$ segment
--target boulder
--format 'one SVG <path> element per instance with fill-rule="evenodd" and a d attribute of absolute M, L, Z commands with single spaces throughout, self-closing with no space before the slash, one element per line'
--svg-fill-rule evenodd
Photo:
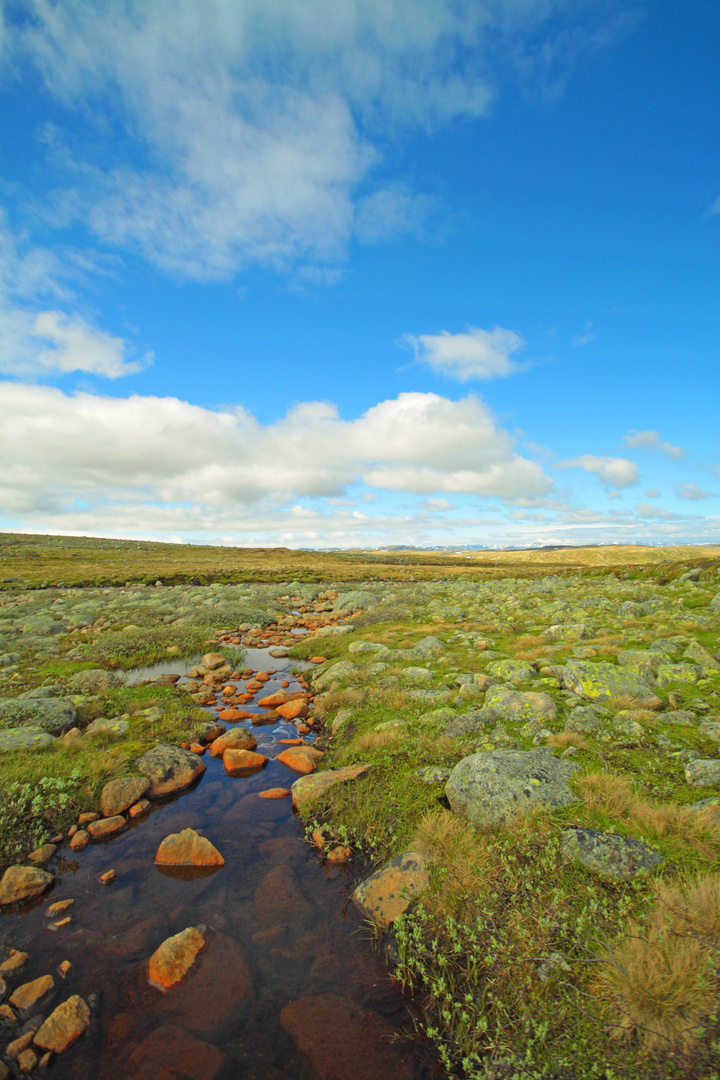
<path fill-rule="evenodd" d="M 361 610 L 366 610 L 375 606 L 379 603 L 379 598 L 373 593 L 363 590 L 352 590 L 338 595 L 333 606 L 333 613 L 342 615 Z"/>
<path fill-rule="evenodd" d="M 313 679 L 313 688 L 318 690 L 323 691 L 358 674 L 363 670 L 361 666 L 351 661 L 348 660 L 344 661 L 339 661 Z"/>
<path fill-rule="evenodd" d="M 307 775 L 315 771 L 317 760 L 322 756 L 322 752 L 311 746 L 295 746 L 289 748 L 278 755 L 276 759 L 292 771 L 303 775 Z"/>
<path fill-rule="evenodd" d="M 148 981 L 151 985 L 164 992 L 170 989 L 182 980 L 194 963 L 198 954 L 205 944 L 205 926 L 191 927 L 165 940 L 148 960 Z"/>
<path fill-rule="evenodd" d="M 155 857 L 155 864 L 161 866 L 177 866 L 220 867 L 224 865 L 224 858 L 209 840 L 188 827 L 179 833 L 170 834 L 161 842 Z"/>
<path fill-rule="evenodd" d="M 677 683 L 693 685 L 697 682 L 702 673 L 699 667 L 694 664 L 682 663 L 677 663 L 673 664 L 661 664 L 658 670 L 657 679 L 657 684 L 659 688 L 663 689 Z"/>
<path fill-rule="evenodd" d="M 37 867 L 14 865 L 7 869 L 0 880 L 0 906 L 31 899 L 40 895 L 54 882 L 54 876 L 50 873 Z"/>
<path fill-rule="evenodd" d="M 248 750 L 228 748 L 223 755 L 223 763 L 228 775 L 235 777 L 247 776 L 266 767 L 269 759 L 264 755 Z"/>
<path fill-rule="evenodd" d="M 218 758 L 222 758 L 226 750 L 230 749 L 251 751 L 255 749 L 257 744 L 255 737 L 245 728 L 235 728 L 219 736 L 210 743 L 210 756 Z"/>
<path fill-rule="evenodd" d="M 308 713 L 308 704 L 306 700 L 298 699 L 277 706 L 277 714 L 289 722 L 306 717 Z"/>
<path fill-rule="evenodd" d="M 73 995 L 55 1009 L 38 1030 L 33 1040 L 34 1044 L 41 1049 L 57 1054 L 63 1053 L 80 1038 L 90 1025 L 90 1011 L 85 1001 L 79 995 Z"/>
<path fill-rule="evenodd" d="M 52 745 L 57 740 L 41 727 L 29 726 L 0 730 L 0 751 L 12 751 L 31 749 L 44 749 Z"/>
<path fill-rule="evenodd" d="M 224 667 L 228 664 L 225 656 L 219 653 L 206 653 L 202 659 L 201 666 L 208 672 L 214 671 Z"/>
<path fill-rule="evenodd" d="M 568 785 L 568 779 L 578 767 L 575 763 L 553 757 L 552 750 L 543 747 L 529 751 L 496 750 L 474 754 L 461 760 L 455 767 L 446 785 L 446 795 L 453 811 L 478 824 L 500 823 L 508 817 L 537 805 L 564 806 L 578 800 Z"/>
<path fill-rule="evenodd" d="M 301 811 L 305 809 L 314 801 L 323 795 L 335 784 L 348 782 L 357 779 L 372 767 L 368 764 L 355 764 L 325 771 L 311 775 L 303 776 L 292 784 L 291 792 L 294 806 Z"/>
<path fill-rule="evenodd" d="M 231 1022 L 236 1025 L 242 1020 L 241 1009 L 245 1003 L 251 984 L 250 972 L 238 942 L 219 931 L 213 936 L 205 935 L 206 945 L 189 971 L 189 977 L 176 984 L 166 993 L 157 996 L 153 1012 L 169 1022 L 178 1024 L 198 1036 L 213 1038 L 221 1033 Z M 185 1080 L 187 1074 L 183 1070 L 177 1079 Z"/>
<path fill-rule="evenodd" d="M 121 777 L 108 782 L 103 788 L 100 799 L 100 809 L 103 816 L 107 818 L 118 815 L 143 798 L 150 786 L 150 782 L 147 778 L 129 777 Z"/>
<path fill-rule="evenodd" d="M 91 839 L 96 840 L 103 839 L 116 834 L 124 829 L 127 825 L 125 818 L 121 815 L 113 816 L 87 823 L 86 830 Z"/>
<path fill-rule="evenodd" d="M 516 684 L 532 681 L 536 674 L 535 668 L 529 662 L 513 659 L 495 660 L 488 665 L 487 671 L 489 675 L 504 682 L 509 682 Z"/>
<path fill-rule="evenodd" d="M 96 695 L 120 684 L 120 678 L 117 673 L 100 669 L 90 669 L 75 673 L 69 680 L 68 685 L 74 694 Z"/>
<path fill-rule="evenodd" d="M 46 698 L 0 698 L 0 726 L 14 727 L 26 724 L 44 731 L 53 736 L 61 735 L 75 725 L 77 714 L 73 702 L 66 698 L 50 697 Z"/>
<path fill-rule="evenodd" d="M 29 982 L 18 986 L 10 996 L 9 1003 L 13 1008 L 26 1014 L 30 1014 L 38 1005 L 54 988 L 54 978 L 50 975 L 45 975 Z"/>
<path fill-rule="evenodd" d="M 130 728 L 129 718 L 119 716 L 112 718 L 99 717 L 87 726 L 85 736 L 91 738 L 95 737 L 118 738 L 127 734 Z"/>
<path fill-rule="evenodd" d="M 563 623 L 561 624 L 555 624 L 549 627 L 542 633 L 542 637 L 549 641 L 558 641 L 572 642 L 581 640 L 587 636 L 587 632 L 585 624 L 581 623 Z"/>
<path fill-rule="evenodd" d="M 363 913 L 385 928 L 406 911 L 414 899 L 422 894 L 429 886 L 429 878 L 427 861 L 423 853 L 413 850 L 408 850 L 395 857 L 358 885 L 353 894 L 353 901 Z"/>
<path fill-rule="evenodd" d="M 577 862 L 604 878 L 621 881 L 628 881 L 640 874 L 648 874 L 657 868 L 663 861 L 663 855 L 640 840 L 602 832 L 594 829 L 572 827 L 563 830 L 561 838 L 561 852 L 565 859 Z"/>
<path fill-rule="evenodd" d="M 696 641 L 692 641 L 683 654 L 684 658 L 697 664 L 701 669 L 703 675 L 711 675 L 720 672 L 720 664 L 706 648 Z"/>
<path fill-rule="evenodd" d="M 150 785 L 146 795 L 151 799 L 157 799 L 187 788 L 200 776 L 205 772 L 206 767 L 198 755 L 169 744 L 159 744 L 140 757 L 137 762 L 138 771 L 150 780 Z"/>
<path fill-rule="evenodd" d="M 688 784 L 693 787 L 705 787 L 720 784 L 720 760 L 708 758 L 698 758 L 687 763 L 685 767 L 685 777 Z"/>
<path fill-rule="evenodd" d="M 285 1006 L 280 1015 L 281 1026 L 294 1040 L 298 1049 L 309 1061 L 313 1074 L 320 1080 L 367 1080 L 380 1077 L 391 1077 L 395 1080 L 410 1080 L 414 1073 L 411 1061 L 412 1050 L 407 1041 L 393 1041 L 394 1029 L 376 1013 L 348 999 L 330 995 L 300 998 Z"/>
<path fill-rule="evenodd" d="M 498 720 L 506 722 L 526 722 L 537 721 L 543 725 L 555 721 L 557 717 L 557 707 L 552 697 L 548 693 L 531 691 L 508 691 L 502 687 L 494 686 L 487 691 L 485 702 L 485 707 L 492 709 Z"/>
<path fill-rule="evenodd" d="M 157 1028 L 134 1049 L 129 1058 L 130 1069 L 128 1073 L 135 1080 L 214 1080 L 222 1070 L 225 1062 L 225 1054 L 215 1046 L 195 1038 L 181 1027 L 167 1024 Z"/>
<path fill-rule="evenodd" d="M 578 659 L 572 659 L 565 665 L 563 683 L 564 687 L 571 690 L 580 697 L 601 703 L 610 703 L 614 697 L 621 696 L 632 698 L 639 708 L 659 709 L 663 704 L 643 678 L 619 666 L 603 661 L 585 661 Z"/>

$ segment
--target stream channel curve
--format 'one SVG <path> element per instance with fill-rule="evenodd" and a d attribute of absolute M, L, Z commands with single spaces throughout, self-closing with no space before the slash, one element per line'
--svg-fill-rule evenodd
<path fill-rule="evenodd" d="M 259 727 L 246 720 L 225 728 L 248 727 L 257 739 L 257 751 L 270 759 L 263 771 L 241 778 L 230 778 L 220 760 L 204 754 L 205 772 L 192 788 L 152 805 L 145 815 L 129 822 L 125 830 L 76 854 L 62 846 L 46 867 L 56 875 L 53 887 L 35 901 L 1 912 L 0 944 L 29 953 L 19 983 L 52 973 L 56 985 L 40 1007 L 43 1017 L 75 993 L 92 1007 L 91 1029 L 65 1053 L 54 1058 L 47 1074 L 60 1080 L 365 1080 L 435 1080 L 444 1075 L 427 1045 L 397 1036 L 411 1027 L 406 1002 L 364 933 L 362 919 L 349 898 L 353 879 L 348 867 L 326 861 L 307 843 L 290 798 L 262 799 L 258 793 L 273 787 L 290 787 L 297 776 L 275 759 L 285 747 L 278 740 L 297 738 L 297 730 L 284 719 Z M 181 984 L 164 993 L 147 983 L 148 958 L 170 936 L 200 924 L 206 927 L 206 944 Z M 187 827 L 201 833 L 220 851 L 226 863 L 215 871 L 163 872 L 153 862 L 162 839 Z M 256 698 L 275 693 L 286 680 L 289 693 L 301 689 L 287 659 L 271 658 L 267 649 L 247 649 L 243 666 L 256 672 L 275 671 Z M 70 923 L 52 934 L 45 913 L 50 904 L 73 897 Z M 119 877 L 109 888 L 99 883 L 99 877 L 112 868 Z M 253 700 L 241 707 L 251 714 L 264 712 Z M 63 979 L 57 969 L 64 960 L 72 965 Z M 22 1030 L 22 1021 L 5 1037 L 16 1038 Z M 220 704 L 207 710 L 213 718 L 224 707 Z"/>

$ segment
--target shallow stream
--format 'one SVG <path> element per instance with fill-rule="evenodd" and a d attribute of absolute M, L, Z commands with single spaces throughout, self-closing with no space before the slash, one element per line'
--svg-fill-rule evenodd
<path fill-rule="evenodd" d="M 56 980 L 52 998 L 41 1005 L 44 1016 L 73 993 L 82 996 L 94 1009 L 91 1031 L 51 1065 L 56 1080 L 106 1080 L 131 1077 L 141 1080 L 231 1080 L 427 1080 L 441 1076 L 423 1045 L 393 1036 L 409 1023 L 406 1004 L 371 945 L 349 896 L 353 881 L 348 868 L 328 863 L 307 843 L 290 798 L 266 801 L 257 794 L 271 787 L 290 787 L 296 776 L 274 759 L 283 748 L 277 739 L 297 737 L 296 728 L 284 721 L 256 728 L 244 721 L 258 740 L 257 750 L 271 759 L 264 771 L 247 778 L 229 778 L 221 761 L 204 754 L 206 771 L 193 789 L 153 806 L 145 816 L 130 822 L 125 831 L 76 855 L 63 847 L 46 867 L 57 875 L 52 889 L 32 904 L 1 914 L 0 944 L 29 952 L 21 983 L 51 972 Z M 147 983 L 147 959 L 167 937 L 200 923 L 210 928 L 209 941 L 182 985 L 163 994 Z M 224 856 L 225 866 L 210 874 L 161 872 L 153 863 L 159 843 L 168 835 L 190 827 L 206 836 Z M 284 678 L 299 690 L 288 660 L 270 658 L 266 650 L 247 649 L 243 666 L 259 671 L 277 669 L 258 697 L 276 692 Z M 45 912 L 51 902 L 73 897 L 70 925 L 50 933 Z M 109 888 L 99 884 L 99 876 L 113 868 L 119 878 Z M 56 971 L 65 959 L 73 964 L 65 980 Z M 251 713 L 263 711 L 253 702 L 242 708 Z"/>

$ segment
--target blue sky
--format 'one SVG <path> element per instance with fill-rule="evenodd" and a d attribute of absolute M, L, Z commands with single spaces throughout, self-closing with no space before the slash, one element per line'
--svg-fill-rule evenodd
<path fill-rule="evenodd" d="M 347 546 L 719 541 L 720 513 L 720 91 L 720 6 L 704 0 L 689 5 L 653 0 L 115 0 L 0 0 L 0 441 L 0 528 L 254 545 Z"/>

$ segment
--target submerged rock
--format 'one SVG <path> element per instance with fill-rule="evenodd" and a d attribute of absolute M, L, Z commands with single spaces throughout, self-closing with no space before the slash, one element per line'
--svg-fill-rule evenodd
<path fill-rule="evenodd" d="M 90 1011 L 85 1001 L 79 995 L 73 995 L 55 1009 L 42 1025 L 35 1036 L 33 1041 L 35 1045 L 44 1050 L 59 1054 L 65 1052 L 71 1045 L 77 1041 L 90 1025 Z"/>
<path fill-rule="evenodd" d="M 155 865 L 168 866 L 179 866 L 220 867 L 224 865 L 224 858 L 209 840 L 188 827 L 179 833 L 169 835 L 161 842 L 155 857 Z"/>
<path fill-rule="evenodd" d="M 150 958 L 148 965 L 148 981 L 151 985 L 164 992 L 170 989 L 182 980 L 194 963 L 198 954 L 205 944 L 205 925 L 191 927 L 165 940 Z"/>
<path fill-rule="evenodd" d="M 215 1046 L 194 1037 L 181 1027 L 167 1024 L 157 1028 L 136 1047 L 128 1059 L 133 1080 L 214 1080 L 222 1070 L 225 1062 L 225 1054 Z"/>

